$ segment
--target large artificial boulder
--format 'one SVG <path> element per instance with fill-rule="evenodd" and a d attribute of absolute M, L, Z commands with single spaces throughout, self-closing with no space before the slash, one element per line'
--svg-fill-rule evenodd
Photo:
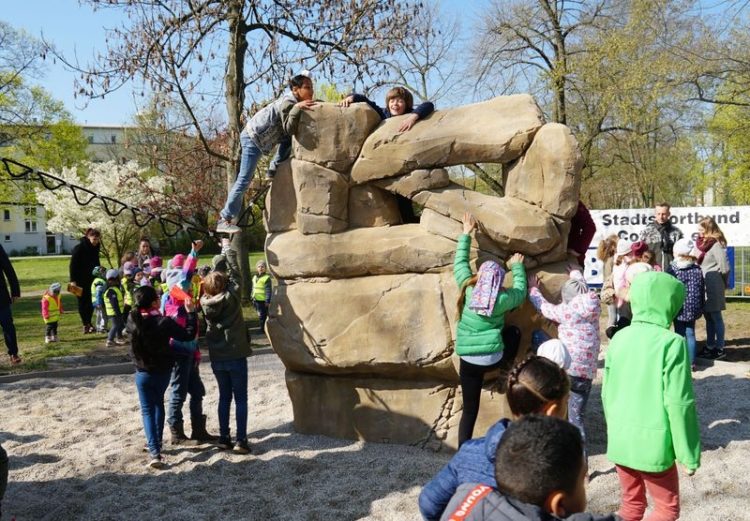
<path fill-rule="evenodd" d="M 484 232 L 500 247 L 506 250 L 531 255 L 537 255 L 548 251 L 562 240 L 550 214 L 537 207 L 518 199 L 506 197 L 495 197 L 468 190 L 458 184 L 452 184 L 445 188 L 420 192 L 412 198 L 415 202 L 440 214 L 461 222 L 463 212 L 469 211 L 482 223 Z"/>
<path fill-rule="evenodd" d="M 330 169 L 342 172 L 347 171 L 358 157 L 363 142 L 371 132 L 381 121 L 380 116 L 366 104 L 354 104 L 349 107 L 343 107 L 330 103 L 319 103 L 309 110 L 302 111 L 293 141 L 294 158 L 318 164 Z"/>
<path fill-rule="evenodd" d="M 304 234 L 311 233 L 333 233 L 345 230 L 348 226 L 348 213 L 349 201 L 348 197 L 349 185 L 345 176 L 340 173 L 310 162 L 292 159 L 293 182 L 296 195 L 297 212 L 296 217 L 297 229 Z"/>
<path fill-rule="evenodd" d="M 576 141 L 569 128 L 559 123 L 548 123 L 539 130 L 526 153 L 511 166 L 506 173 L 504 186 L 506 196 L 520 199 L 539 206 L 551 214 L 569 220 L 575 214 L 578 204 L 580 185 L 580 172 L 584 163 Z"/>
<path fill-rule="evenodd" d="M 349 192 L 349 224 L 351 228 L 375 227 L 397 225 L 402 223 L 401 215 L 396 197 L 382 189 L 369 184 L 352 186 Z"/>
<path fill-rule="evenodd" d="M 543 294 L 553 301 L 558 300 L 560 288 L 567 276 L 567 242 L 571 213 L 578 203 L 580 156 L 570 130 L 558 124 L 544 125 L 540 111 L 529 95 L 518 95 L 433 113 L 407 132 L 399 134 L 400 117 L 382 121 L 365 103 L 346 108 L 323 104 L 303 113 L 294 143 L 295 158 L 280 167 L 266 200 L 264 217 L 267 228 L 266 251 L 270 269 L 276 280 L 266 329 L 274 349 L 287 368 L 287 384 L 294 411 L 294 426 L 301 432 L 436 448 L 455 447 L 462 404 L 458 375 L 459 361 L 453 352 L 457 315 L 458 288 L 453 275 L 453 261 L 464 212 L 471 212 L 482 224 L 472 237 L 471 262 L 473 270 L 487 258 L 503 262 L 514 252 L 524 253 L 527 268 L 540 277 Z M 500 162 L 505 173 L 506 193 L 503 198 L 477 193 L 452 182 L 445 166 L 477 162 Z M 506 314 L 506 323 L 522 330 L 520 357 L 527 352 L 533 329 L 556 330 L 527 303 Z M 475 433 L 480 434 L 506 412 L 502 395 L 490 391 L 498 374 L 488 374 Z M 512 285 L 512 274 L 507 273 L 504 286 Z"/>
<path fill-rule="evenodd" d="M 295 231 L 268 235 L 266 245 L 269 267 L 274 277 L 285 280 L 294 279 L 324 277 L 347 278 L 374 275 L 435 272 L 444 270 L 452 265 L 456 241 L 433 235 L 416 223 L 388 228 L 381 227 L 352 229 L 336 234 L 305 235 Z"/>
<path fill-rule="evenodd" d="M 437 189 L 446 187 L 451 184 L 450 178 L 448 173 L 445 169 L 439 168 L 430 170 L 416 170 L 401 176 L 375 181 L 375 184 L 389 191 L 408 198 L 411 198 L 421 191 Z"/>
<path fill-rule="evenodd" d="M 396 132 L 402 121 L 401 116 L 385 120 L 382 125 L 367 138 L 351 173 L 352 180 L 357 183 L 390 177 L 420 169 L 429 169 L 469 163 L 482 162 L 507 163 L 521 156 L 530 143 L 535 133 L 544 123 L 542 113 L 531 96 L 524 94 L 498 97 L 488 101 L 449 110 L 435 112 L 406 132 Z"/>

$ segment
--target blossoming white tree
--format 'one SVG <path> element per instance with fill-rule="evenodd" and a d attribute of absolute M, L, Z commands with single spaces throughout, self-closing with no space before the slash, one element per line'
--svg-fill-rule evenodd
<path fill-rule="evenodd" d="M 162 177 L 149 175 L 133 161 L 122 165 L 111 161 L 104 163 L 85 163 L 79 167 L 65 168 L 60 172 L 53 171 L 49 173 L 71 184 L 83 187 L 97 195 L 109 198 L 106 202 L 83 190 L 72 190 L 64 185 L 52 191 L 42 186 L 36 189 L 38 201 L 44 206 L 48 214 L 47 229 L 55 233 L 70 233 L 94 227 L 102 232 L 102 253 L 110 266 L 117 266 L 123 253 L 136 242 L 140 233 L 132 212 L 121 205 L 117 201 L 158 214 L 166 187 Z M 81 201 L 89 203 L 81 206 L 75 196 Z M 142 215 L 140 221 L 145 222 L 146 216 Z"/>

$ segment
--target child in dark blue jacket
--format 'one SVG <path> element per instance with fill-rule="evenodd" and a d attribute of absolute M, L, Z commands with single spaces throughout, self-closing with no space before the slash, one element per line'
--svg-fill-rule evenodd
<path fill-rule="evenodd" d="M 426 101 L 414 107 L 412 93 L 408 90 L 402 87 L 394 87 L 387 92 L 385 98 L 386 108 L 381 107 L 363 95 L 355 93 L 351 94 L 341 101 L 340 106 L 347 107 L 352 103 L 365 102 L 379 114 L 382 119 L 409 114 L 409 117 L 405 118 L 399 128 L 399 132 L 404 132 L 410 130 L 417 121 L 426 117 L 434 111 L 434 107 L 433 103 Z"/>
<path fill-rule="evenodd" d="M 685 287 L 685 303 L 674 321 L 674 331 L 686 339 L 691 366 L 695 370 L 696 343 L 695 330 L 695 320 L 703 315 L 705 298 L 705 284 L 702 270 L 692 255 L 694 244 L 691 240 L 684 238 L 677 241 L 673 247 L 674 259 L 666 269 L 667 273 L 677 278 Z"/>
<path fill-rule="evenodd" d="M 483 483 L 496 488 L 495 473 L 495 456 L 498 444 L 510 422 L 510 419 L 502 419 L 489 428 L 485 437 L 467 440 L 450 461 L 424 488 L 419 497 L 419 509 L 424 519 L 428 521 L 439 520 L 451 498 L 459 486 L 466 483 Z M 515 419 L 533 413 L 565 418 L 570 387 L 569 380 L 565 371 L 549 359 L 532 355 L 516 365 L 509 374 L 506 398 Z"/>

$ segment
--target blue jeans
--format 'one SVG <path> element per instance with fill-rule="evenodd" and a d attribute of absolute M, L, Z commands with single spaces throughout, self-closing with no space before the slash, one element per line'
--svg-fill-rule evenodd
<path fill-rule="evenodd" d="M 203 416 L 202 399 L 205 394 L 205 389 L 199 374 L 199 370 L 195 363 L 195 359 L 191 356 L 178 356 L 172 370 L 170 383 L 171 387 L 171 392 L 169 400 L 167 421 L 171 427 L 183 423 L 182 406 L 187 399 L 187 395 L 190 394 L 190 410 L 191 418 L 199 418 Z"/>
<path fill-rule="evenodd" d="M 230 434 L 229 422 L 231 401 L 233 395 L 235 402 L 236 428 L 236 437 L 238 441 L 245 440 L 247 436 L 248 396 L 248 370 L 246 358 L 232 360 L 211 362 L 211 367 L 216 378 L 219 392 L 218 415 L 221 438 L 229 438 Z"/>
<path fill-rule="evenodd" d="M 122 315 L 117 316 L 110 316 L 108 317 L 111 322 L 111 326 L 108 335 L 108 341 L 114 341 L 116 337 L 121 338 L 124 325 Z"/>
<path fill-rule="evenodd" d="M 725 345 L 725 330 L 724 323 L 721 311 L 716 311 L 714 312 L 705 312 L 704 315 L 706 322 L 707 344 L 709 348 L 723 349 Z"/>
<path fill-rule="evenodd" d="M 570 422 L 578 428 L 585 443 L 585 431 L 584 424 L 586 407 L 592 387 L 592 380 L 586 378 L 574 376 L 569 376 L 571 385 L 568 406 L 568 418 Z"/>
<path fill-rule="evenodd" d="M 263 153 L 251 138 L 250 138 L 244 130 L 240 135 L 241 153 L 239 170 L 235 181 L 228 195 L 226 203 L 219 215 L 226 220 L 230 220 L 238 216 L 242 207 L 243 197 L 252 180 L 257 163 Z"/>
<path fill-rule="evenodd" d="M 674 320 L 674 332 L 684 337 L 685 337 L 690 360 L 692 365 L 695 361 L 696 351 L 695 320 L 688 321 Z"/>
<path fill-rule="evenodd" d="M 15 326 L 14 324 L 10 305 L 0 308 L 0 326 L 3 330 L 3 334 L 7 350 L 9 355 L 18 355 L 18 346 Z"/>
<path fill-rule="evenodd" d="M 149 452 L 154 457 L 160 454 L 161 450 L 165 416 L 164 397 L 170 378 L 170 373 L 152 373 L 144 371 L 135 371 L 135 383 L 138 391 L 145 434 Z"/>

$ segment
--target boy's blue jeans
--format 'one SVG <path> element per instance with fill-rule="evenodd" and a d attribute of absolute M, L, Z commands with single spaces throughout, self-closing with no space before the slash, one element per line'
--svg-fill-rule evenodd
<path fill-rule="evenodd" d="M 246 357 L 241 359 L 211 362 L 212 369 L 217 381 L 219 393 L 218 416 L 221 438 L 230 438 L 229 420 L 230 416 L 230 408 L 233 395 L 235 402 L 236 430 L 236 439 L 239 441 L 247 439 L 248 393 L 248 370 Z"/>
<path fill-rule="evenodd" d="M 687 346 L 691 365 L 695 362 L 696 352 L 695 320 L 688 321 L 674 320 L 674 332 L 686 338 Z"/>
<path fill-rule="evenodd" d="M 226 203 L 220 213 L 221 217 L 228 221 L 239 216 L 242 205 L 243 197 L 253 177 L 256 166 L 263 153 L 260 149 L 245 131 L 242 131 L 240 135 L 241 153 L 239 170 L 235 181 L 228 195 Z"/>
<path fill-rule="evenodd" d="M 124 323 L 122 315 L 118 315 L 114 316 L 108 316 L 111 322 L 111 326 L 108 335 L 108 341 L 114 341 L 116 337 L 121 338 L 124 325 Z"/>
<path fill-rule="evenodd" d="M 135 371 L 135 383 L 138 391 L 145 435 L 149 452 L 152 457 L 159 455 L 161 451 L 165 416 L 164 395 L 170 380 L 170 372 L 152 373 L 144 371 Z"/>
<path fill-rule="evenodd" d="M 171 392 L 169 400 L 167 421 L 170 426 L 174 426 L 183 422 L 182 407 L 187 398 L 190 393 L 190 410 L 191 418 L 199 418 L 203 415 L 202 403 L 202 399 L 205 394 L 205 388 L 200 377 L 199 370 L 195 363 L 193 356 L 178 356 L 172 370 L 170 383 L 171 387 Z"/>
<path fill-rule="evenodd" d="M 725 345 L 725 327 L 721 311 L 717 311 L 713 312 L 704 312 L 706 323 L 707 343 L 707 347 L 714 349 L 723 349 Z"/>

